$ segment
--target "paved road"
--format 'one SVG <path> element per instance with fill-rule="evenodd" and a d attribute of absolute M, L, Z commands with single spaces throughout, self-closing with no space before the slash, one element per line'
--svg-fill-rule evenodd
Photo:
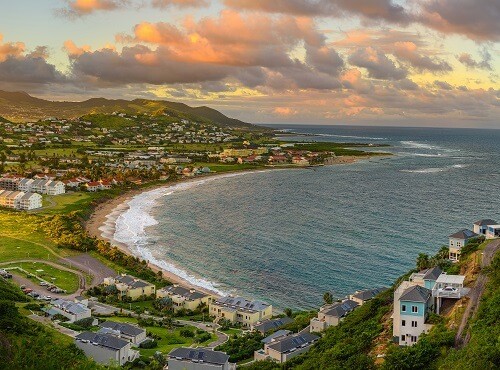
<path fill-rule="evenodd" d="M 97 259 L 91 256 L 87 253 L 83 253 L 78 255 L 65 258 L 65 261 L 68 262 L 89 274 L 93 276 L 92 286 L 98 285 L 103 282 L 104 278 L 118 275 L 115 271 L 107 266 Z"/>
<path fill-rule="evenodd" d="M 468 323 L 477 312 L 481 298 L 484 292 L 485 287 L 488 280 L 488 277 L 482 270 L 477 278 L 474 286 L 469 293 L 469 301 L 462 317 L 462 319 L 455 338 L 455 347 L 460 348 L 467 344 L 470 339 L 470 331 L 466 331 L 465 338 L 463 335 Z M 495 254 L 500 248 L 500 240 L 494 240 L 487 245 L 483 252 L 481 264 L 481 270 L 490 265 Z"/>

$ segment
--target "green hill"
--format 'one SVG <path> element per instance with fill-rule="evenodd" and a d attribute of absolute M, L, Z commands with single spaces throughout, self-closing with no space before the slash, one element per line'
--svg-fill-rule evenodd
<path fill-rule="evenodd" d="M 10 123 L 10 121 L 0 116 L 0 123 Z"/>
<path fill-rule="evenodd" d="M 182 103 L 159 100 L 136 99 L 134 100 L 93 98 L 80 102 L 56 101 L 50 101 L 33 97 L 24 92 L 9 92 L 0 90 L 0 115 L 8 117 L 15 121 L 23 121 L 36 120 L 51 117 L 74 119 L 89 114 L 120 112 L 131 114 L 148 113 L 152 114 L 169 113 L 181 114 L 194 119 L 212 122 L 220 126 L 247 131 L 264 131 L 271 130 L 232 118 L 231 118 L 216 110 L 205 106 L 197 107 L 191 107 Z"/>

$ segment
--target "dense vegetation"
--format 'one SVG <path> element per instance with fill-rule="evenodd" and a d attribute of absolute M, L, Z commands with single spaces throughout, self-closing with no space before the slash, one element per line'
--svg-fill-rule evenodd
<path fill-rule="evenodd" d="M 225 343 L 217 347 L 216 350 L 226 352 L 230 356 L 229 361 L 232 362 L 237 362 L 251 358 L 253 355 L 254 351 L 261 349 L 262 345 L 261 340 L 265 337 L 259 332 L 251 332 L 246 334 L 239 336 L 234 335 Z"/>
<path fill-rule="evenodd" d="M 73 344 L 71 339 L 61 336 L 39 324 L 20 314 L 15 302 L 24 302 L 26 298 L 16 287 L 0 278 L 0 367 L 8 369 L 45 369 L 49 370 L 62 368 L 95 369 L 102 368 L 89 359 Z"/>

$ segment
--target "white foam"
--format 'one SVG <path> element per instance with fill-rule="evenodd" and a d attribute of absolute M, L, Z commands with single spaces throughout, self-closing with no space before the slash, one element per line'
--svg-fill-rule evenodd
<path fill-rule="evenodd" d="M 327 134 L 314 134 L 314 136 L 331 137 L 350 138 L 358 139 L 375 140 L 388 140 L 387 138 L 379 137 L 371 137 L 363 136 L 347 135 Z"/>
<path fill-rule="evenodd" d="M 450 166 L 438 168 L 428 168 L 422 169 L 404 170 L 400 170 L 400 172 L 413 173 L 436 173 L 449 171 L 453 169 L 459 169 L 464 168 L 470 166 L 466 164 L 456 164 Z"/>
<path fill-rule="evenodd" d="M 128 246 L 130 250 L 142 258 L 157 266 L 170 272 L 193 285 L 215 292 L 221 295 L 227 295 L 227 293 L 217 288 L 217 284 L 201 278 L 196 277 L 166 261 L 156 258 L 148 247 L 149 238 L 146 232 L 147 228 L 158 224 L 158 222 L 150 213 L 154 207 L 158 205 L 158 200 L 166 196 L 170 196 L 176 192 L 185 190 L 213 181 L 221 179 L 245 175 L 251 173 L 265 172 L 269 170 L 264 170 L 260 171 L 245 172 L 220 175 L 178 184 L 156 189 L 144 192 L 135 196 L 123 206 L 117 208 L 109 215 L 108 220 L 113 220 L 115 211 L 120 213 L 115 221 L 113 239 Z M 110 226 L 109 224 L 102 227 L 102 231 L 109 231 Z M 126 208 L 125 212 L 122 208 Z"/>

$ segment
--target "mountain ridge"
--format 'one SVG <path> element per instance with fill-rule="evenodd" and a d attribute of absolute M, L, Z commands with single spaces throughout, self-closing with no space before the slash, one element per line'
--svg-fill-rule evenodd
<path fill-rule="evenodd" d="M 186 114 L 194 118 L 198 117 L 207 120 L 224 127 L 248 131 L 266 131 L 271 129 L 259 126 L 229 117 L 215 109 L 205 106 L 192 107 L 184 103 L 163 100 L 135 99 L 131 100 L 121 99 L 110 99 L 97 97 L 78 102 L 66 101 L 52 101 L 34 97 L 27 93 L 22 91 L 13 92 L 0 90 L 0 116 L 7 117 L 12 121 L 25 121 L 42 119 L 48 117 L 55 117 L 67 119 L 75 119 L 87 114 L 98 113 L 111 113 L 115 111 L 123 111 L 127 113 L 149 113 L 154 114 L 171 111 Z"/>

